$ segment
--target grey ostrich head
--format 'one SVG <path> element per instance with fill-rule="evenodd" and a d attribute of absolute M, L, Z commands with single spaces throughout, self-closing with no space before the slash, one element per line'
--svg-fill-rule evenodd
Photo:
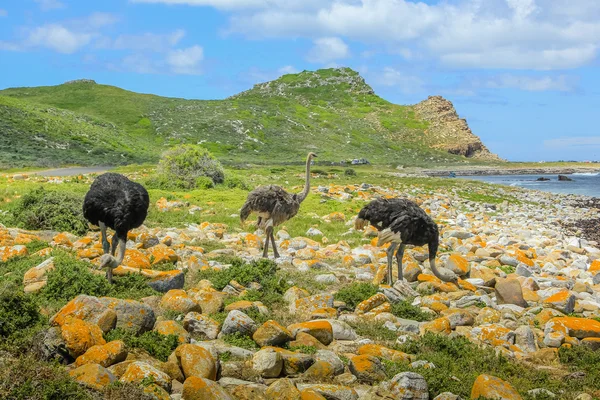
<path fill-rule="evenodd" d="M 317 158 L 317 155 L 315 153 L 311 152 L 308 154 L 308 158 Z"/>
<path fill-rule="evenodd" d="M 108 268 L 112 269 L 116 268 L 119 264 L 118 260 L 113 257 L 113 256 L 109 254 L 105 254 L 100 257 L 100 268 Z"/>

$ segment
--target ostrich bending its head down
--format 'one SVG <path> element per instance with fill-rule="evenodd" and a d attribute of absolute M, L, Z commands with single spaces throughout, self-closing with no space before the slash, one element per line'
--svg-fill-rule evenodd
<path fill-rule="evenodd" d="M 451 271 L 445 268 L 436 268 L 435 259 L 439 243 L 439 234 L 438 227 L 432 219 L 415 203 L 409 200 L 396 198 L 392 199 L 385 199 L 381 198 L 372 201 L 360 211 L 355 223 L 355 229 L 361 230 L 370 223 L 379 231 L 378 247 L 386 243 L 391 243 L 387 251 L 388 267 L 388 283 L 392 284 L 392 260 L 395 248 L 400 245 L 396 255 L 398 266 L 398 279 L 403 280 L 402 263 L 404 251 L 407 244 L 419 246 L 428 244 L 430 266 L 434 275 L 443 281 L 457 283 L 457 276 Z"/>
<path fill-rule="evenodd" d="M 107 278 L 112 284 L 112 269 L 120 265 L 125 255 L 127 237 L 128 231 L 141 226 L 147 215 L 149 204 L 149 194 L 143 186 L 130 180 L 122 175 L 114 173 L 105 173 L 95 179 L 85 197 L 83 208 L 84 217 L 91 223 L 101 228 L 103 250 L 104 254 L 100 260 L 101 268 L 107 267 Z M 109 253 L 109 244 L 106 234 L 107 226 L 115 231 Z M 113 257 L 118 246 L 117 257 Z"/>
<path fill-rule="evenodd" d="M 250 193 L 240 212 L 240 217 L 242 225 L 251 213 L 255 213 L 258 215 L 257 226 L 265 231 L 266 235 L 263 257 L 266 258 L 268 253 L 269 239 L 273 247 L 274 258 L 279 258 L 279 254 L 277 250 L 273 233 L 273 228 L 290 219 L 296 215 L 302 202 L 308 195 L 310 188 L 310 168 L 311 160 L 317 156 L 312 152 L 308 154 L 306 162 L 306 176 L 304 189 L 301 193 L 293 194 L 287 192 L 279 186 L 273 185 L 262 186 L 257 188 Z"/>

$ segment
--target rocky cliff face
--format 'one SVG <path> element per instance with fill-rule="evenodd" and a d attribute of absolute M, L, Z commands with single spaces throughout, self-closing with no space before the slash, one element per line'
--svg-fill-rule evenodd
<path fill-rule="evenodd" d="M 433 147 L 446 150 L 452 154 L 462 155 L 469 158 L 475 158 L 493 160 L 501 160 L 496 154 L 491 153 L 481 141 L 479 137 L 472 133 L 465 119 L 459 117 L 452 103 L 440 96 L 431 96 L 414 106 L 415 113 L 417 117 L 429 123 L 428 129 L 424 132 Z"/>

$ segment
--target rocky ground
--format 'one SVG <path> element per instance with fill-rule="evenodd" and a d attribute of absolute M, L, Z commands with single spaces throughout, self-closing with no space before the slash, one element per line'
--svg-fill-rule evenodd
<path fill-rule="evenodd" d="M 156 294 L 136 300 L 80 294 L 50 316 L 48 325 L 36 338 L 36 355 L 64 363 L 73 379 L 97 392 L 118 382 L 139 384 L 154 399 L 364 399 L 553 398 L 582 399 L 600 398 L 600 378 L 567 356 L 579 348 L 586 356 L 600 352 L 600 245 L 563 226 L 594 217 L 598 210 L 574 196 L 518 191 L 517 201 L 492 204 L 465 200 L 450 188 L 440 188 L 431 194 L 416 190 L 405 192 L 365 184 L 314 188 L 312 195 L 333 201 L 369 200 L 378 196 L 405 196 L 418 202 L 441 226 L 441 244 L 437 262 L 461 276 L 458 286 L 437 280 L 427 267 L 427 248 L 408 248 L 404 258 L 404 281 L 385 285 L 385 249 L 376 246 L 375 230 L 368 229 L 360 246 L 350 246 L 343 237 L 352 234 L 355 215 L 336 213 L 314 216 L 327 223 L 344 223 L 348 230 L 337 240 L 325 238 L 314 227 L 307 227 L 306 236 L 291 237 L 283 225 L 276 234 L 281 258 L 274 263 L 256 262 L 262 252 L 263 235 L 247 225 L 244 232 L 222 223 L 190 223 L 185 229 L 141 228 L 130 233 L 124 264 L 114 271 L 117 278 L 142 273 Z M 27 242 L 47 241 L 50 246 L 34 253 L 44 261 L 23 273 L 22 291 L 33 294 L 43 291 L 54 268 L 56 253 L 67 251 L 93 268 L 102 252 L 97 231 L 81 237 L 59 232 L 28 232 L 3 226 L 0 230 L 0 259 L 5 263 L 28 255 Z M 175 346 L 162 356 L 139 349 L 124 331 L 140 337 L 147 332 L 176 336 Z M 155 205 L 165 213 L 183 209 L 195 212 L 193 204 L 163 198 Z"/>

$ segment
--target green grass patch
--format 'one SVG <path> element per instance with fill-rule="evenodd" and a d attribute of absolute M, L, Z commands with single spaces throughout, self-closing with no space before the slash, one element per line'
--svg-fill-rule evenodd
<path fill-rule="evenodd" d="M 119 328 L 110 331 L 104 335 L 106 341 L 109 342 L 115 340 L 122 340 L 128 348 L 139 348 L 144 350 L 157 359 L 164 362 L 167 361 L 168 356 L 178 347 L 179 343 L 177 335 L 164 335 L 154 331 L 148 331 L 138 336 L 130 331 Z"/>

